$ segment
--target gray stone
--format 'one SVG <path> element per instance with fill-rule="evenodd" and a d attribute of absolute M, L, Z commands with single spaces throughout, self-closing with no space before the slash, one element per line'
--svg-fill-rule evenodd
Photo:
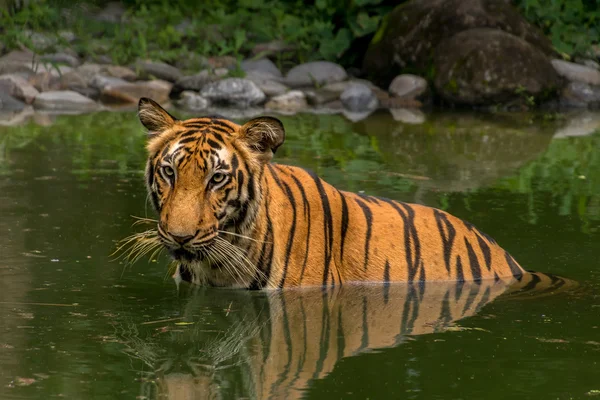
<path fill-rule="evenodd" d="M 316 106 L 332 102 L 339 99 L 342 92 L 328 90 L 325 87 L 320 89 L 312 89 L 314 88 L 307 89 L 303 89 L 307 99 L 308 103 Z M 325 86 L 328 87 L 329 85 Z"/>
<path fill-rule="evenodd" d="M 326 61 L 315 61 L 299 65 L 291 69 L 287 74 L 284 83 L 292 87 L 296 87 L 322 85 L 346 80 L 348 77 L 344 68 L 337 64 Z"/>
<path fill-rule="evenodd" d="M 60 85 L 60 89 L 65 90 L 70 90 L 74 88 L 81 88 L 88 87 L 88 82 L 76 71 L 70 71 L 60 77 L 59 83 Z"/>
<path fill-rule="evenodd" d="M 285 112 L 296 112 L 303 109 L 307 107 L 307 103 L 305 95 L 302 91 L 297 90 L 293 90 L 281 95 L 276 96 L 271 99 L 265 104 L 265 108 Z"/>
<path fill-rule="evenodd" d="M 97 89 L 101 91 L 106 88 L 110 86 L 114 86 L 125 85 L 130 83 L 120 78 L 113 77 L 101 75 L 96 75 L 89 84 L 89 86 Z"/>
<path fill-rule="evenodd" d="M 241 62 L 241 69 L 247 73 L 253 71 L 257 71 L 266 73 L 282 79 L 282 73 L 277 67 L 270 59 L 266 58 L 262 58 L 255 60 L 245 60 Z"/>
<path fill-rule="evenodd" d="M 398 5 L 387 14 L 370 44 L 363 60 L 363 70 L 369 78 L 382 87 L 388 87 L 393 78 L 410 68 L 423 77 L 431 68 L 431 60 L 442 47 L 441 42 L 450 39 L 461 32 L 478 28 L 487 28 L 506 32 L 525 41 L 545 55 L 555 54 L 551 43 L 540 30 L 530 24 L 510 2 L 495 0 L 409 0 Z M 503 65 L 513 62 L 509 54 L 505 59 L 499 59 Z"/>
<path fill-rule="evenodd" d="M 279 82 L 271 80 L 263 80 L 255 81 L 257 80 L 252 80 L 265 94 L 266 96 L 271 97 L 281 95 L 289 91 L 288 87 Z"/>
<path fill-rule="evenodd" d="M 194 75 L 188 76 L 183 77 L 177 80 L 174 85 L 172 90 L 171 97 L 176 97 L 182 92 L 187 90 L 196 91 L 200 91 L 207 83 L 212 82 L 216 80 L 215 76 L 210 74 L 210 71 L 204 70 Z"/>
<path fill-rule="evenodd" d="M 135 63 L 135 69 L 141 72 L 139 74 L 142 79 L 147 79 L 153 77 L 167 81 L 171 82 L 175 82 L 184 76 L 178 68 L 162 62 L 146 60 L 141 60 Z"/>
<path fill-rule="evenodd" d="M 101 100 L 100 99 L 101 95 L 101 91 L 99 89 L 92 87 L 73 87 L 68 89 L 78 93 L 95 101 Z"/>
<path fill-rule="evenodd" d="M 70 43 L 74 42 L 77 38 L 74 32 L 66 30 L 58 32 L 58 35 L 62 40 L 67 42 Z"/>
<path fill-rule="evenodd" d="M 151 98 L 160 103 L 168 101 L 173 84 L 169 82 L 161 80 L 153 80 L 151 81 L 141 81 L 133 83 L 127 82 L 123 84 L 118 84 L 105 87 L 101 92 L 101 101 L 105 103 L 118 104 L 126 104 L 137 103 L 141 97 L 146 97 Z"/>
<path fill-rule="evenodd" d="M 56 111 L 65 111 L 84 112 L 93 111 L 98 109 L 98 104 L 92 100 L 74 91 L 48 91 L 40 94 L 35 100 L 33 105 L 36 109 L 40 109 Z"/>
<path fill-rule="evenodd" d="M 492 105 L 521 102 L 526 106 L 526 97 L 542 100 L 562 87 L 562 81 L 543 52 L 519 37 L 497 29 L 480 28 L 463 31 L 440 43 L 433 61 L 435 71 L 434 84 L 437 93 L 447 101 L 454 104 L 477 105 Z"/>
<path fill-rule="evenodd" d="M 103 65 L 101 69 L 102 74 L 113 77 L 123 79 L 127 81 L 133 81 L 137 79 L 136 73 L 131 69 L 123 66 L 113 65 Z"/>
<path fill-rule="evenodd" d="M 51 54 L 47 54 L 40 57 L 41 62 L 47 62 L 59 64 L 63 64 L 67 65 L 71 67 L 76 67 L 81 64 L 80 60 L 76 57 L 72 55 L 65 53 L 55 53 Z"/>
<path fill-rule="evenodd" d="M 222 68 L 216 68 L 213 73 L 217 78 L 221 78 L 226 76 L 230 73 L 229 69 L 221 67 Z"/>
<path fill-rule="evenodd" d="M 5 111 L 21 111 L 27 107 L 27 105 L 11 96 L 6 92 L 0 90 L 0 110 Z"/>
<path fill-rule="evenodd" d="M 27 104 L 31 104 L 39 93 L 26 79 L 18 75 L 10 74 L 12 75 L 0 75 L 0 91 L 7 93 L 15 98 L 23 101 Z"/>
<path fill-rule="evenodd" d="M 579 63 L 590 68 L 597 69 L 595 70 L 600 70 L 600 63 L 590 59 L 582 59 L 577 61 Z"/>
<path fill-rule="evenodd" d="M 207 109 L 209 105 L 209 101 L 197 93 L 192 91 L 183 91 L 178 101 L 178 105 L 190 111 L 201 111 Z"/>
<path fill-rule="evenodd" d="M 276 40 L 271 42 L 263 43 L 259 43 L 255 45 L 251 51 L 253 55 L 278 54 L 285 52 L 294 51 L 297 47 L 282 40 Z"/>
<path fill-rule="evenodd" d="M 371 111 L 377 108 L 379 103 L 377 98 L 371 89 L 367 85 L 360 83 L 355 83 L 351 85 L 340 95 L 340 99 L 346 110 L 353 112 L 361 112 Z"/>
<path fill-rule="evenodd" d="M 125 7 L 121 2 L 115 1 L 107 4 L 104 9 L 94 16 L 96 20 L 105 22 L 114 23 L 118 23 L 122 21 L 124 17 L 126 11 Z"/>
<path fill-rule="evenodd" d="M 574 81 L 586 83 L 593 85 L 600 85 L 600 71 L 586 66 L 558 59 L 553 59 L 551 62 L 558 74 L 571 81 Z"/>
<path fill-rule="evenodd" d="M 569 108 L 592 108 L 597 109 L 600 105 L 600 86 L 593 86 L 583 82 L 571 82 L 561 91 L 560 104 L 561 106 Z"/>
<path fill-rule="evenodd" d="M 211 82 L 205 85 L 200 92 L 202 96 L 217 104 L 224 104 L 231 105 L 243 108 L 262 103 L 266 98 L 265 94 L 258 87 L 255 83 L 249 80 L 240 78 L 228 78 L 223 80 L 215 82 Z"/>
<path fill-rule="evenodd" d="M 389 110 L 394 120 L 402 122 L 409 124 L 421 124 L 425 122 L 426 118 L 425 114 L 421 111 L 417 109 L 398 108 L 394 108 Z"/>
<path fill-rule="evenodd" d="M 22 33 L 30 41 L 33 48 L 39 52 L 46 50 L 56 45 L 57 41 L 56 37 L 50 37 L 43 33 L 29 30 L 23 30 Z"/>
<path fill-rule="evenodd" d="M 424 95 L 427 91 L 428 86 L 427 82 L 424 78 L 410 74 L 402 74 L 394 78 L 390 84 L 388 91 L 394 96 L 405 99 L 416 99 Z"/>

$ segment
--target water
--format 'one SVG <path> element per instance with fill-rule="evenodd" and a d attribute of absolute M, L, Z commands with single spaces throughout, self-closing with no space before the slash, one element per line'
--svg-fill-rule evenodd
<path fill-rule="evenodd" d="M 132 233 L 132 216 L 152 215 L 143 187 L 144 135 L 134 113 L 102 113 L 84 116 L 39 117 L 37 123 L 0 128 L 0 399 L 123 399 L 258 398 L 361 399 L 584 398 L 600 396 L 600 256 L 600 134 L 585 134 L 564 120 L 553 121 L 528 115 L 486 116 L 467 114 L 433 114 L 421 125 L 401 124 L 384 113 L 354 124 L 340 116 L 308 115 L 282 118 L 287 130 L 287 142 L 278 152 L 277 161 L 309 167 L 340 188 L 439 207 L 468 220 L 497 239 L 525 268 L 564 276 L 581 282 L 581 289 L 545 297 L 499 296 L 504 287 L 465 285 L 459 294 L 453 285 L 427 285 L 419 289 L 395 284 L 387 291 L 376 285 L 343 288 L 335 291 L 301 290 L 267 293 L 179 287 L 166 276 L 167 259 L 145 259 L 130 267 L 109 258 L 116 241 Z M 579 125 L 599 119 L 592 115 Z"/>

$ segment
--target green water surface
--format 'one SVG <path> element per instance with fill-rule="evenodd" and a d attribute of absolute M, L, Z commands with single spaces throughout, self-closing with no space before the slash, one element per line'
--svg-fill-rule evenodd
<path fill-rule="evenodd" d="M 473 223 L 496 239 L 527 269 L 557 274 L 580 282 L 580 289 L 543 297 L 495 298 L 495 292 L 467 285 L 460 289 L 426 286 L 421 292 L 398 284 L 385 291 L 376 285 L 331 291 L 301 290 L 270 293 L 177 287 L 167 275 L 168 258 L 144 259 L 130 267 L 109 257 L 117 241 L 135 231 L 132 216 L 153 216 L 143 185 L 145 135 L 134 112 L 46 117 L 15 127 L 0 127 L 0 399 L 235 399 L 244 398 L 379 399 L 575 399 L 600 397 L 600 133 L 568 135 L 565 120 L 552 121 L 528 115 L 489 116 L 469 114 L 429 114 L 421 125 L 403 124 L 384 112 L 354 124 L 341 116 L 313 115 L 282 117 L 288 138 L 275 160 L 311 168 L 339 188 L 439 207 Z"/>

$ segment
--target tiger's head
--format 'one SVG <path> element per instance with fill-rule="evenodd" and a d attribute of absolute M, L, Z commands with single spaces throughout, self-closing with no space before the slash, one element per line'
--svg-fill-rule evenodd
<path fill-rule="evenodd" d="M 178 120 L 151 99 L 141 98 L 138 107 L 140 121 L 148 131 L 149 139 L 147 145 L 149 156 L 146 168 L 146 186 L 153 205 L 159 215 L 158 226 L 158 235 L 162 243 L 181 265 L 198 269 L 201 263 L 205 274 L 212 274 L 210 280 L 217 284 L 220 280 L 218 271 L 230 254 L 226 244 L 238 235 L 245 235 L 252 228 L 261 199 L 261 182 L 262 171 L 280 145 L 284 142 L 285 134 L 282 123 L 275 118 L 263 117 L 253 119 L 241 126 L 220 117 L 210 117 Z"/>

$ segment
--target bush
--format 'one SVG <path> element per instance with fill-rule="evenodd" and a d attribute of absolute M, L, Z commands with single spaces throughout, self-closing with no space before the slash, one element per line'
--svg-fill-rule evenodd
<path fill-rule="evenodd" d="M 516 4 L 529 21 L 539 26 L 552 41 L 557 50 L 567 55 L 586 55 L 592 44 L 598 44 L 600 40 L 600 0 L 515 0 Z"/>

